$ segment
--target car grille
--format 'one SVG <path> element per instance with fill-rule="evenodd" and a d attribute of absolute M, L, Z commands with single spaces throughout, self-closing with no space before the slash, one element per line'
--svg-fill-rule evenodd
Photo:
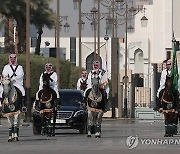
<path fill-rule="evenodd" d="M 73 111 L 57 111 L 56 118 L 57 119 L 70 119 L 72 117 L 73 113 Z"/>

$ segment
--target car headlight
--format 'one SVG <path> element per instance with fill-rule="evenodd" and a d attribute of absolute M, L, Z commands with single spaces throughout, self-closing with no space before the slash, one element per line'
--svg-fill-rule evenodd
<path fill-rule="evenodd" d="M 80 110 L 76 112 L 73 117 L 77 117 L 83 114 L 84 114 L 84 110 Z"/>

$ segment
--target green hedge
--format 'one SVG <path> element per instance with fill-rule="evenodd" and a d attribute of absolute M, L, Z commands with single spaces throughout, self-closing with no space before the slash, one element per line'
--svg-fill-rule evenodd
<path fill-rule="evenodd" d="M 53 69 L 55 72 L 56 68 L 56 58 L 52 58 L 52 57 L 49 58 L 41 56 L 31 54 L 30 57 L 30 78 L 31 92 L 31 96 L 34 97 L 35 97 L 35 93 L 37 92 L 39 84 L 39 78 L 41 74 L 44 70 L 44 67 L 47 62 L 51 62 L 53 65 Z M 76 83 L 79 76 L 78 75 L 78 68 L 74 66 L 68 61 L 61 60 L 60 63 L 60 88 L 64 89 L 67 88 L 75 89 L 76 87 Z M 2 70 L 5 64 L 6 65 L 8 62 L 8 54 L 0 54 L 0 71 L 1 69 L 0 75 L 2 72 Z M 18 63 L 23 66 L 24 72 L 25 74 L 26 72 L 26 55 L 24 54 L 20 54 L 22 55 L 18 55 Z M 24 88 L 25 86 L 25 77 L 27 76 L 24 76 Z"/>

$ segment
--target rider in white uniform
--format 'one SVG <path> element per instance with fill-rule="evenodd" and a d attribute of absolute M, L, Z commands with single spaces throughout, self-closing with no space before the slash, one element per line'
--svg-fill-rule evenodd
<path fill-rule="evenodd" d="M 6 66 L 5 64 L 2 74 L 3 77 L 8 76 L 10 77 L 12 82 L 14 83 L 12 84 L 20 90 L 24 100 L 25 94 L 25 90 L 23 86 L 24 71 L 23 70 L 22 66 L 17 63 L 17 58 L 16 54 L 10 54 L 9 58 L 9 62 Z M 0 95 L 1 96 L 2 96 L 2 92 Z"/>
<path fill-rule="evenodd" d="M 13 85 L 19 89 L 22 95 L 22 110 L 23 112 L 27 112 L 25 110 L 28 110 L 23 106 L 25 106 L 25 90 L 23 86 L 23 82 L 24 74 L 23 67 L 17 63 L 17 58 L 16 54 L 10 54 L 9 57 L 9 62 L 8 64 L 4 66 L 2 74 L 3 77 L 7 77 L 6 76 L 10 77 L 13 84 Z M 14 137 L 18 138 L 19 127 L 20 123 L 20 116 L 17 115 L 19 114 L 14 115 L 18 118 L 15 118 L 13 126 L 12 125 L 12 120 L 9 116 L 8 118 L 9 128 L 9 137 L 8 142 L 12 141 L 13 135 L 11 137 L 12 131 L 13 128 L 14 132 Z M 0 97 L 2 97 L 3 89 L 2 90 L 0 94 Z M 23 110 L 24 107 L 24 111 Z"/>
<path fill-rule="evenodd" d="M 50 87 L 56 92 L 57 102 L 59 99 L 58 84 L 58 80 L 57 73 L 53 71 L 52 70 L 53 65 L 51 63 L 47 63 L 45 66 L 45 72 L 42 73 L 39 80 L 39 89 L 37 93 L 36 94 L 36 100 L 34 104 L 33 103 L 33 108 L 35 108 L 36 102 L 37 101 L 39 101 L 39 95 L 38 97 L 40 90 L 44 89 L 43 88 L 43 78 L 42 80 L 43 73 L 47 73 L 50 74 L 51 81 L 50 82 Z"/>
<path fill-rule="evenodd" d="M 88 133 L 87 137 L 91 137 L 92 130 L 94 129 L 95 131 L 95 137 L 100 137 L 101 135 L 101 126 L 103 113 L 104 113 L 106 109 L 107 101 L 109 94 L 109 90 L 107 74 L 105 70 L 101 69 L 100 68 L 100 62 L 98 61 L 94 61 L 93 64 L 93 70 L 89 73 L 87 83 L 88 83 L 87 88 L 84 95 L 87 101 L 88 114 L 88 122 L 87 127 Z M 92 111 L 93 107 L 89 107 L 91 106 L 88 101 L 89 101 L 88 96 L 93 85 L 92 80 L 94 77 L 95 75 L 97 79 L 98 77 L 99 83 L 99 88 L 101 92 L 104 101 L 97 109 L 97 111 Z"/>
<path fill-rule="evenodd" d="M 160 103 L 161 105 L 160 100 L 162 96 L 162 91 L 165 87 L 166 77 L 168 75 L 170 75 L 171 71 L 171 67 L 172 69 L 171 64 L 171 59 L 170 59 L 166 61 L 166 69 L 165 67 L 161 73 L 160 84 L 160 86 L 157 92 L 157 99 L 158 97 L 157 104 L 157 108 L 158 110 L 161 109 Z"/>
<path fill-rule="evenodd" d="M 1 74 L 0 77 L 0 109 L 2 106 L 2 101 L 1 103 L 2 99 L 3 87 L 1 81 Z"/>
<path fill-rule="evenodd" d="M 96 72 L 97 73 L 99 77 L 100 89 L 104 89 L 106 91 L 107 99 L 109 98 L 109 88 L 108 83 L 107 72 L 104 70 L 100 68 L 100 62 L 98 61 L 94 61 L 93 64 L 93 70 L 88 74 L 88 78 L 87 83 L 87 85 L 88 83 L 87 88 L 85 92 L 89 89 L 92 88 L 91 77 L 93 73 L 94 72 Z"/>
<path fill-rule="evenodd" d="M 81 76 L 78 80 L 77 83 L 77 90 L 80 90 L 85 91 L 87 87 L 87 79 L 88 75 L 87 71 L 82 71 Z"/>
<path fill-rule="evenodd" d="M 166 68 L 161 72 L 160 85 L 160 86 L 157 93 L 157 97 L 159 98 L 160 91 L 165 88 L 165 83 L 167 74 L 168 75 L 170 75 L 171 71 L 171 60 L 169 60 L 171 59 L 167 60 L 166 64 Z"/>

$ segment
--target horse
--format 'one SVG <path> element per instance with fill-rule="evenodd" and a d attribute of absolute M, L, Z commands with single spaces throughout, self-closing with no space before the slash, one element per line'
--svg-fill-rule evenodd
<path fill-rule="evenodd" d="M 13 81 L 10 80 L 12 80 L 10 77 L 6 76 L 7 77 L 2 77 L 3 94 L 2 103 L 2 116 L 7 117 L 8 122 L 9 126 L 9 137 L 8 142 L 17 141 L 19 141 L 18 136 L 19 138 L 19 133 L 20 119 L 20 115 L 21 111 L 26 113 L 27 109 L 24 105 L 22 99 L 22 94 L 20 90 L 16 87 L 13 85 Z"/>
<path fill-rule="evenodd" d="M 87 105 L 88 115 L 88 127 L 87 125 L 88 132 L 87 137 L 91 137 L 91 133 L 92 135 L 94 133 L 96 138 L 100 138 L 101 136 L 101 128 L 102 118 L 104 113 L 105 107 L 105 98 L 106 100 L 105 91 L 102 89 L 100 89 L 99 77 L 98 74 L 94 73 L 93 72 L 91 79 L 92 84 L 92 88 L 88 89 L 85 93 L 86 107 Z"/>
<path fill-rule="evenodd" d="M 42 77 L 43 83 L 43 88 L 44 89 L 40 90 L 38 97 L 39 95 L 39 107 L 41 118 L 41 124 L 42 128 L 41 131 L 41 135 L 53 136 L 55 135 L 55 128 L 56 110 L 56 102 L 55 104 L 56 95 L 55 91 L 50 87 L 50 80 L 51 82 L 50 74 L 46 73 L 43 73 Z M 53 118 L 53 125 L 52 127 L 51 120 Z M 53 112 L 53 116 L 52 115 Z"/>
<path fill-rule="evenodd" d="M 165 133 L 164 137 L 171 137 L 175 134 L 177 134 L 177 122 L 178 124 L 176 109 L 176 105 L 178 101 L 178 91 L 173 92 L 173 78 L 168 76 L 166 76 L 165 88 L 161 90 L 161 91 L 159 95 L 160 103 L 160 107 L 159 111 L 161 112 L 162 111 L 164 115 L 165 121 Z"/>

